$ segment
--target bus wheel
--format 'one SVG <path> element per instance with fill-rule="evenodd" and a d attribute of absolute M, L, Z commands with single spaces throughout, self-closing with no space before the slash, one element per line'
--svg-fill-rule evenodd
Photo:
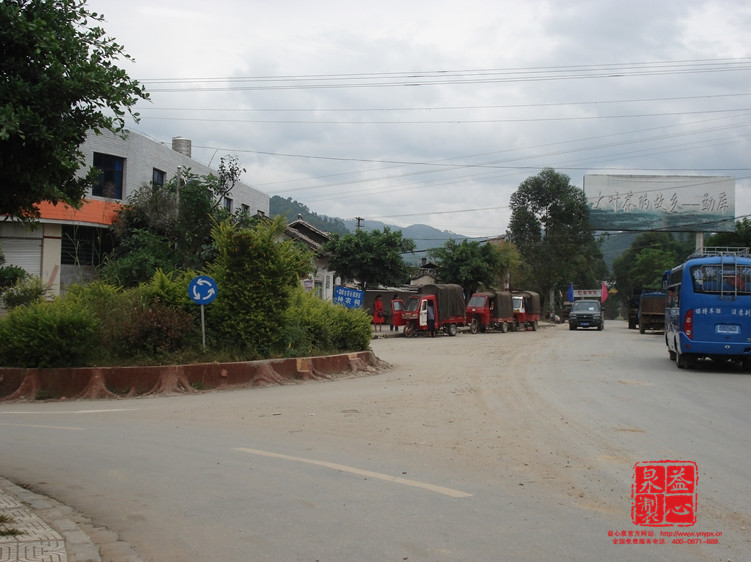
<path fill-rule="evenodd" d="M 451 323 L 448 327 L 448 332 L 449 336 L 456 336 L 457 332 L 457 328 L 456 324 Z"/>
<path fill-rule="evenodd" d="M 479 327 L 479 323 L 477 318 L 473 318 L 470 325 L 470 332 L 473 334 L 477 334 Z"/>

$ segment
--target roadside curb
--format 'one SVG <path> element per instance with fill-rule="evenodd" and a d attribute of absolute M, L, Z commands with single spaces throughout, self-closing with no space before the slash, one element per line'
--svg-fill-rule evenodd
<path fill-rule="evenodd" d="M 4 515 L 11 522 L 0 525 L 0 528 L 21 531 L 17 536 L 0 536 L 0 562 L 145 562 L 128 543 L 119 540 L 116 534 L 93 525 L 90 520 L 52 498 L 41 495 L 19 486 L 0 476 L 0 515 Z"/>
<path fill-rule="evenodd" d="M 73 511 L 53 500 L 20 487 L 5 479 L 0 477 L 0 515 L 4 515 L 12 521 L 4 525 L 5 529 L 17 529 L 21 534 L 14 536 L 0 537 L 0 562 L 14 562 L 22 560 L 39 561 L 55 560 L 73 562 L 102 562 L 98 550 L 90 539 L 68 515 Z"/>

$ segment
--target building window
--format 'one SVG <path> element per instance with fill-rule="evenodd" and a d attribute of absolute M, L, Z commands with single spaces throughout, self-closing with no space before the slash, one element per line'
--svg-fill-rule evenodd
<path fill-rule="evenodd" d="M 122 199 L 123 189 L 123 180 L 125 159 L 116 156 L 98 153 L 94 153 L 93 160 L 93 166 L 100 172 L 96 182 L 92 189 L 92 195 L 116 199 Z"/>
<path fill-rule="evenodd" d="M 86 226 L 64 225 L 62 231 L 61 264 L 66 265 L 96 266 L 100 265 L 105 255 L 112 250 L 113 244 L 111 233 L 107 229 Z"/>
<path fill-rule="evenodd" d="M 233 200 L 230 198 L 225 197 L 224 200 L 224 209 L 231 213 L 233 212 Z"/>
<path fill-rule="evenodd" d="M 154 189 L 158 189 L 164 186 L 165 178 L 166 175 L 164 171 L 154 168 L 152 174 L 152 186 Z"/>

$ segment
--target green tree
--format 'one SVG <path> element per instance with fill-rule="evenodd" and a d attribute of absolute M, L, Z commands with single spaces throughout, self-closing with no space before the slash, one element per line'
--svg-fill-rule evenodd
<path fill-rule="evenodd" d="M 540 173 L 525 180 L 511 197 L 510 205 L 512 212 L 509 228 L 509 239 L 519 248 L 523 261 L 519 278 L 514 281 L 515 287 L 539 291 L 543 299 L 558 289 L 571 283 L 587 287 L 599 287 L 601 282 L 607 275 L 607 268 L 588 222 L 589 210 L 584 192 L 579 188 L 570 184 L 570 177 L 545 167 Z"/>
<path fill-rule="evenodd" d="M 438 274 L 442 281 L 461 285 L 467 299 L 475 292 L 481 284 L 487 287 L 501 287 L 504 275 L 517 265 L 519 261 L 518 253 L 512 245 L 501 246 L 473 241 L 463 240 L 459 243 L 452 239 L 446 242 L 443 246 L 429 251 L 429 256 L 438 262 Z"/>
<path fill-rule="evenodd" d="M 358 281 L 364 290 L 373 285 L 393 286 L 402 284 L 408 281 L 409 272 L 401 255 L 413 251 L 415 246 L 411 239 L 403 239 L 401 231 L 391 231 L 387 226 L 381 231 L 372 231 L 358 230 L 355 234 L 342 235 L 334 234 L 322 249 L 330 256 L 330 268 L 343 278 Z"/>
<path fill-rule="evenodd" d="M 661 288 L 662 282 L 662 276 L 666 270 L 672 269 L 676 264 L 676 260 L 674 254 L 668 250 L 648 248 L 641 251 L 636 258 L 632 272 L 632 279 L 635 285 L 645 287 Z"/>
<path fill-rule="evenodd" d="M 86 191 L 98 174 L 94 169 L 82 176 L 76 173 L 86 165 L 79 147 L 85 139 L 88 130 L 120 132 L 124 129 L 126 112 L 138 119 L 131 109 L 139 100 L 149 98 L 144 89 L 115 64 L 120 59 L 130 59 L 123 49 L 98 26 L 104 17 L 88 10 L 84 0 L 3 0 L 0 4 L 0 176 L 0 214 L 23 218 L 38 217 L 38 203 L 42 201 L 63 202 L 78 207 Z"/>
<path fill-rule="evenodd" d="M 613 261 L 613 271 L 620 300 L 625 306 L 635 290 L 640 290 L 644 288 L 659 289 L 661 285 L 661 275 L 667 270 L 682 262 L 691 251 L 693 245 L 686 239 L 676 239 L 671 233 L 663 232 L 645 232 L 637 237 L 626 251 Z"/>
<path fill-rule="evenodd" d="M 131 287 L 151 279 L 158 269 L 168 272 L 190 269 L 201 269 L 217 255 L 212 236 L 212 229 L 215 224 L 230 218 L 229 212 L 220 206 L 222 199 L 230 194 L 242 171 L 233 157 L 226 161 L 222 158 L 218 175 L 197 176 L 188 171 L 157 189 L 152 186 L 144 186 L 131 195 L 126 204 L 119 210 L 113 227 L 114 247 L 107 256 L 99 272 L 104 280 L 125 287 Z M 255 221 L 238 213 L 233 219 L 247 227 Z"/>
<path fill-rule="evenodd" d="M 717 233 L 707 238 L 704 244 L 708 247 L 740 247 L 751 248 L 751 222 L 747 217 L 735 222 L 735 230 L 732 232 L 725 232 Z"/>

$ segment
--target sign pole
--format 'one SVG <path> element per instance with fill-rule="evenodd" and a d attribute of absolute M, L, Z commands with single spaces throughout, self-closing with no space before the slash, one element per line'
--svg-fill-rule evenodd
<path fill-rule="evenodd" d="M 205 306 L 202 304 L 200 305 L 201 309 L 201 315 L 202 337 L 202 342 L 203 348 L 205 351 L 206 347 L 205 328 L 204 311 Z"/>
<path fill-rule="evenodd" d="M 209 304 L 215 299 L 218 293 L 218 288 L 215 280 L 208 276 L 202 275 L 196 277 L 191 280 L 188 286 L 188 294 L 192 301 L 201 306 L 201 319 L 202 341 L 204 352 L 206 348 L 205 325 L 205 309 L 204 305 Z"/>

